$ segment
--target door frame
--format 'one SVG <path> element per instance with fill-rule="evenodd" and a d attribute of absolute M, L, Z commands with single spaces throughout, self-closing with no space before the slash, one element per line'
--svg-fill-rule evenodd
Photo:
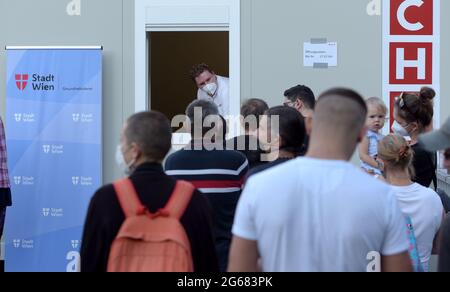
<path fill-rule="evenodd" d="M 149 46 L 147 33 L 157 31 L 229 31 L 229 53 L 230 91 L 230 112 L 232 116 L 238 117 L 240 113 L 241 94 L 240 89 L 240 64 L 241 60 L 240 43 L 240 0 L 135 0 L 135 112 L 150 110 L 148 102 L 150 100 L 149 91 L 148 64 L 149 66 L 148 46 Z"/>

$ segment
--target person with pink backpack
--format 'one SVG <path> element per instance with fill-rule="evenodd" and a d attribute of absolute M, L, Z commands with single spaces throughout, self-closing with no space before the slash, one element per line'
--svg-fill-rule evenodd
<path fill-rule="evenodd" d="M 163 114 L 156 112 L 144 112 L 132 116 L 125 124 L 117 154 L 117 162 L 130 177 L 105 186 L 96 192 L 90 204 L 84 230 L 81 252 L 81 272 L 215 272 L 219 270 L 212 229 L 212 212 L 206 199 L 189 183 L 175 180 L 164 173 L 161 163 L 171 147 L 171 128 L 168 120 Z"/>

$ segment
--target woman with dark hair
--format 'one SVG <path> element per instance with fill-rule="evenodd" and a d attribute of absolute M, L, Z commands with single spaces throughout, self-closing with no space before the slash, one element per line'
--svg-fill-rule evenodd
<path fill-rule="evenodd" d="M 395 110 L 394 115 L 395 121 L 392 128 L 393 132 L 401 136 L 411 138 L 410 144 L 414 152 L 414 158 L 413 165 L 415 173 L 413 181 L 429 188 L 432 183 L 437 187 L 436 166 L 436 154 L 426 151 L 418 142 L 419 135 L 426 133 L 432 124 L 434 112 L 433 105 L 433 100 L 437 93 L 431 88 L 425 87 L 418 93 L 404 93 L 395 101 Z"/>
<path fill-rule="evenodd" d="M 253 175 L 288 161 L 294 158 L 304 155 L 306 151 L 304 143 L 306 134 L 305 124 L 304 119 L 298 111 L 292 108 L 285 106 L 280 106 L 269 109 L 261 119 L 258 137 L 262 149 L 266 151 L 262 158 L 269 163 L 265 164 L 255 168 L 250 171 L 247 177 L 248 178 Z"/>

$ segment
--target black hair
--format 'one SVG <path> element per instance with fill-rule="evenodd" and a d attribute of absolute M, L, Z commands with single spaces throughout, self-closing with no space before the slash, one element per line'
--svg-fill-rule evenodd
<path fill-rule="evenodd" d="M 264 114 L 268 116 L 268 122 L 270 126 L 270 119 L 275 116 L 278 116 L 279 120 L 279 134 L 281 138 L 282 142 L 280 149 L 281 150 L 287 151 L 297 156 L 304 154 L 305 150 L 305 145 L 304 144 L 306 135 L 306 131 L 304 117 L 296 110 L 292 108 L 285 106 L 278 106 L 270 109 Z"/>
<path fill-rule="evenodd" d="M 219 117 L 219 111 L 217 106 L 212 102 L 205 100 L 196 100 L 188 106 L 186 110 L 186 114 L 190 121 L 191 127 L 191 133 L 193 138 L 195 133 L 199 133 L 200 129 L 203 138 L 206 133 L 214 128 L 215 123 L 211 126 L 204 126 L 205 119 L 210 119 L 214 117 Z M 195 115 L 196 109 L 200 109 L 201 113 L 201 117 L 196 117 Z M 200 118 L 196 122 L 195 118 Z M 201 122 L 201 125 L 197 124 Z M 197 130 L 194 128 L 197 126 Z"/>
<path fill-rule="evenodd" d="M 425 87 L 418 93 L 402 93 L 399 99 L 396 100 L 395 105 L 398 115 L 408 123 L 412 123 L 417 121 L 422 130 L 431 124 L 433 120 L 434 112 L 433 100 L 436 96 L 436 92 L 431 88 Z"/>
<path fill-rule="evenodd" d="M 256 125 L 258 129 L 259 127 L 260 118 L 269 108 L 266 102 L 260 99 L 249 99 L 242 105 L 241 110 L 241 116 L 245 119 L 250 116 L 252 116 L 256 117 Z M 250 125 L 246 124 L 245 125 L 245 129 L 246 131 L 250 130 Z M 255 130 L 257 129 L 253 129 L 251 130 Z"/>
<path fill-rule="evenodd" d="M 300 99 L 308 108 L 313 110 L 315 109 L 316 101 L 315 96 L 312 90 L 308 87 L 304 85 L 298 85 L 289 89 L 284 92 L 284 96 L 290 100 L 290 101 L 294 102 L 298 99 Z"/>
<path fill-rule="evenodd" d="M 128 143 L 130 144 L 135 143 L 140 147 L 143 154 L 146 158 L 158 161 L 162 161 L 170 150 L 172 143 L 172 130 L 168 118 L 160 112 L 152 111 L 148 112 L 144 112 L 138 113 L 130 117 L 127 121 L 126 128 L 124 133 Z"/>

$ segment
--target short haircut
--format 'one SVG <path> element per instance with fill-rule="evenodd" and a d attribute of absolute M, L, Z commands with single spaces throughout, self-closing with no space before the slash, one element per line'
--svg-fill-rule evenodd
<path fill-rule="evenodd" d="M 334 88 L 323 93 L 318 100 L 313 121 L 313 131 L 322 131 L 330 135 L 330 139 L 351 140 L 356 139 L 359 133 L 363 128 L 365 126 L 367 114 L 367 106 L 362 96 L 353 90 L 344 88 Z"/>
<path fill-rule="evenodd" d="M 298 85 L 289 89 L 284 92 L 284 96 L 293 102 L 297 101 L 297 99 L 300 99 L 309 109 L 313 110 L 315 109 L 316 101 L 315 96 L 312 90 L 308 87 L 304 85 Z"/>
<path fill-rule="evenodd" d="M 366 103 L 368 108 L 371 106 L 373 106 L 378 109 L 382 111 L 385 114 L 383 115 L 387 115 L 388 110 L 386 105 L 385 104 L 383 100 L 377 97 L 372 97 L 368 99 L 367 99 Z"/>
<path fill-rule="evenodd" d="M 327 98 L 334 97 L 338 97 L 347 99 L 351 100 L 356 103 L 360 106 L 362 111 L 367 115 L 367 107 L 366 103 L 361 95 L 355 91 L 351 89 L 345 88 L 335 88 L 328 90 L 321 94 L 320 98 L 319 96 L 319 101 L 324 100 Z"/>
<path fill-rule="evenodd" d="M 200 127 L 197 131 L 201 128 L 202 137 L 209 131 L 214 127 L 203 126 L 205 119 L 213 117 L 219 117 L 219 111 L 217 106 L 212 102 L 205 100 L 195 100 L 187 107 L 186 111 L 186 115 L 189 119 L 191 126 L 191 133 L 194 137 L 195 130 L 195 126 Z M 201 116 L 195 116 L 196 109 L 201 112 Z M 196 117 L 199 120 L 195 120 Z M 198 124 L 201 123 L 201 125 Z"/>
<path fill-rule="evenodd" d="M 258 129 L 259 127 L 260 117 L 269 109 L 268 104 L 264 101 L 260 99 L 249 99 L 242 105 L 241 110 L 241 116 L 245 119 L 250 116 L 252 116 L 256 117 L 256 129 L 251 125 L 247 123 L 245 123 L 245 130 L 247 131 L 251 130 L 253 131 Z"/>
<path fill-rule="evenodd" d="M 127 121 L 124 134 L 129 144 L 136 143 L 140 148 L 144 156 L 148 159 L 156 161 L 162 161 L 170 150 L 172 143 L 172 131 L 169 120 L 161 113 L 154 111 L 144 112 L 138 113 L 130 117 Z"/>
<path fill-rule="evenodd" d="M 206 71 L 212 73 L 214 73 L 207 64 L 203 63 L 195 65 L 191 68 L 189 75 L 193 82 L 196 82 L 196 78 Z"/>
<path fill-rule="evenodd" d="M 269 127 L 271 124 L 271 120 L 274 116 L 278 117 L 279 121 L 279 136 L 281 137 L 282 143 L 280 149 L 286 151 L 295 155 L 295 156 L 299 156 L 305 153 L 305 146 L 304 144 L 306 135 L 306 131 L 304 118 L 296 109 L 285 106 L 278 106 L 269 109 L 265 114 L 268 118 Z"/>

